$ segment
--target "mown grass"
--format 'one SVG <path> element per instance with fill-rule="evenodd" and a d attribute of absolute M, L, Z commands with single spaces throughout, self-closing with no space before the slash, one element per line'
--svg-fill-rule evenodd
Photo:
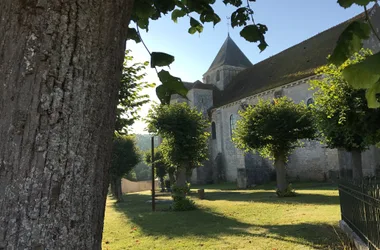
<path fill-rule="evenodd" d="M 157 204 L 157 212 L 151 212 L 151 204 L 145 202 L 150 199 L 150 192 L 144 192 L 125 195 L 123 203 L 116 203 L 110 197 L 107 201 L 103 240 L 103 249 L 115 250 L 120 249 L 272 249 L 343 249 L 345 238 L 337 227 L 340 217 L 338 191 L 336 187 L 328 184 L 309 183 L 295 184 L 298 197 L 277 198 L 273 190 L 273 184 L 265 185 L 248 190 L 234 190 L 232 184 L 200 186 L 195 188 L 205 188 L 206 194 L 206 200 L 200 200 L 192 196 L 199 209 L 187 212 L 173 212 L 169 210 L 169 204 Z M 166 195 L 161 195 L 156 199 L 171 199 Z"/>

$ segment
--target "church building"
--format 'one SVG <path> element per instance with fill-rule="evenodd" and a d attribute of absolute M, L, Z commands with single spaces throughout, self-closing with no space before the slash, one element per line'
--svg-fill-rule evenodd
<path fill-rule="evenodd" d="M 272 162 L 254 153 L 246 153 L 236 148 L 231 139 L 236 122 L 239 118 L 238 111 L 249 105 L 254 105 L 260 99 L 270 99 L 287 96 L 297 103 L 302 101 L 308 105 L 313 103 L 313 93 L 310 89 L 309 81 L 316 78 L 315 70 L 327 63 L 326 57 L 332 53 L 339 36 L 352 20 L 365 20 L 364 13 L 320 33 L 269 58 L 253 65 L 235 43 L 228 35 L 216 56 L 211 65 L 203 75 L 203 80 L 184 84 L 189 90 L 186 100 L 177 95 L 171 96 L 171 103 L 186 102 L 200 111 L 211 121 L 209 147 L 209 160 L 201 167 L 194 170 L 191 179 L 192 183 L 208 183 L 220 181 L 234 182 L 239 179 L 244 178 L 247 186 L 263 183 L 273 179 L 274 170 Z M 336 149 L 328 149 L 318 141 L 305 142 L 304 146 L 295 150 L 289 158 L 287 165 L 287 172 L 289 180 L 314 180 L 321 181 L 336 177 L 339 173 L 339 162 L 342 169 L 342 161 L 347 163 L 345 167 L 349 168 L 349 160 L 350 154 L 341 152 Z M 364 176 L 374 176 L 380 167 L 380 150 L 372 147 L 362 155 Z M 369 10 L 372 23 L 379 35 L 380 21 L 380 9 L 377 4 Z M 380 51 L 379 41 L 372 35 L 370 39 L 365 42 L 364 46 L 371 49 L 374 53 Z"/>

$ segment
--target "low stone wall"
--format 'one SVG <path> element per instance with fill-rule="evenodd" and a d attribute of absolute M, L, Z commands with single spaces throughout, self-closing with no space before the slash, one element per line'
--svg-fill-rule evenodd
<path fill-rule="evenodd" d="M 152 189 L 152 182 L 150 181 L 136 181 L 138 182 L 128 180 L 126 179 L 122 179 L 122 192 L 125 193 L 130 193 L 143 191 L 147 191 Z M 159 188 L 159 181 L 157 180 L 155 180 L 155 189 L 158 190 Z"/>

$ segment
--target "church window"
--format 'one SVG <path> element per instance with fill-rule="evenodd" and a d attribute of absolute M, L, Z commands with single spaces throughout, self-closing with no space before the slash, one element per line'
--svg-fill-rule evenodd
<path fill-rule="evenodd" d="M 230 119 L 230 134 L 232 138 L 233 131 L 236 127 L 236 116 L 233 114 L 231 114 Z"/>
<path fill-rule="evenodd" d="M 313 98 L 309 98 L 307 101 L 307 105 L 308 107 L 312 104 L 314 104 L 314 102 Z"/>
<path fill-rule="evenodd" d="M 211 131 L 212 129 L 212 138 L 213 140 L 216 139 L 216 127 L 215 122 L 212 122 Z"/>
<path fill-rule="evenodd" d="M 216 73 L 216 81 L 219 81 L 220 79 L 220 73 L 219 69 Z"/>
<path fill-rule="evenodd" d="M 210 78 L 209 74 L 206 78 L 206 83 L 209 84 L 210 82 Z"/>

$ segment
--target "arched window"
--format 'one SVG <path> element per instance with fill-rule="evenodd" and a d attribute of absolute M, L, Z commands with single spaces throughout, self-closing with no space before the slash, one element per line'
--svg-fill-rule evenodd
<path fill-rule="evenodd" d="M 314 104 L 314 102 L 313 98 L 309 98 L 307 101 L 307 105 L 308 107 L 312 104 Z"/>
<path fill-rule="evenodd" d="M 216 73 L 216 81 L 219 81 L 220 79 L 220 73 L 219 69 Z"/>
<path fill-rule="evenodd" d="M 233 130 L 235 129 L 236 125 L 236 115 L 232 114 L 231 113 L 230 120 L 230 135 L 232 138 Z"/>
<path fill-rule="evenodd" d="M 216 127 L 215 122 L 212 122 L 211 131 L 212 129 L 211 133 L 212 131 L 212 138 L 213 140 L 216 139 Z"/>

